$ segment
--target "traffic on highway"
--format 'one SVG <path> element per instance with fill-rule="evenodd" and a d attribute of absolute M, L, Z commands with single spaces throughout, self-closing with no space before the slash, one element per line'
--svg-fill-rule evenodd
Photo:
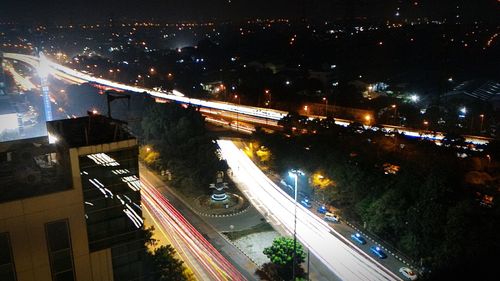
<path fill-rule="evenodd" d="M 293 233 L 294 225 L 294 212 L 296 208 L 297 220 L 296 232 L 298 240 L 304 245 L 338 277 L 343 280 L 403 280 L 400 276 L 389 270 L 375 257 L 368 254 L 361 250 L 350 240 L 340 234 L 325 221 L 311 212 L 305 207 L 291 198 L 278 186 L 271 180 L 230 140 L 218 140 L 222 155 L 227 161 L 237 182 L 249 191 L 252 196 L 249 200 L 255 205 L 261 205 L 287 229 L 289 233 Z"/>
<path fill-rule="evenodd" d="M 90 75 L 53 62 L 49 60 L 42 54 L 41 59 L 35 56 L 13 53 L 5 53 L 4 57 L 8 59 L 20 61 L 28 64 L 42 72 L 47 72 L 70 83 L 91 83 L 102 86 L 123 91 L 128 91 L 143 94 L 148 94 L 157 99 L 174 101 L 185 104 L 199 106 L 204 108 L 236 113 L 248 116 L 252 116 L 258 118 L 257 120 L 252 120 L 255 124 L 268 125 L 269 120 L 277 121 L 288 115 L 288 112 L 279 110 L 241 105 L 232 103 L 190 98 L 185 96 L 177 90 L 166 92 L 128 85 L 101 78 L 97 78 Z M 398 126 L 388 125 L 382 125 L 382 128 L 388 132 L 398 133 L 413 137 L 435 140 L 441 141 L 446 136 L 439 132 L 430 132 Z M 465 136 L 466 141 L 474 144 L 483 145 L 489 142 L 488 138 L 476 136 Z M 339 125 L 347 126 L 355 121 L 340 119 L 335 119 L 335 123 Z M 362 126 L 366 129 L 371 129 L 375 126 Z"/>

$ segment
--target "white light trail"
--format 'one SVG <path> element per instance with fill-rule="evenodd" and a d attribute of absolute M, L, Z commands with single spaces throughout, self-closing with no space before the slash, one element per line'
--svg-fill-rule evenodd
<path fill-rule="evenodd" d="M 50 73 L 69 81 L 73 80 L 80 84 L 86 82 L 88 82 L 121 90 L 144 94 L 148 94 L 160 100 L 160 99 L 175 101 L 181 103 L 231 112 L 277 121 L 288 115 L 288 112 L 278 110 L 248 106 L 244 106 L 230 103 L 197 99 L 186 97 L 176 90 L 172 90 L 171 94 L 140 87 L 132 86 L 92 76 L 47 60 L 50 69 Z M 40 61 L 36 57 L 27 55 L 12 53 L 4 53 L 4 58 L 16 60 L 24 62 L 36 68 L 38 67 Z M 392 130 L 409 135 L 417 135 L 422 138 L 419 130 L 388 125 L 382 125 L 385 129 Z M 478 145 L 483 145 L 489 143 L 488 138 L 473 136 L 465 136 L 466 141 Z M 342 126 L 347 126 L 355 121 L 335 118 L 335 123 Z M 439 140 L 443 134 L 436 132 L 434 137 L 430 138 Z M 260 124 L 264 124 L 264 120 L 260 120 Z"/>
<path fill-rule="evenodd" d="M 291 234 L 293 230 L 293 210 L 297 205 L 297 238 L 321 261 L 342 280 L 362 280 L 366 281 L 385 280 L 401 280 L 398 276 L 383 267 L 374 259 L 354 246 L 351 242 L 340 235 L 326 223 L 303 207 L 295 202 L 265 175 L 235 144 L 227 140 L 219 140 L 218 144 L 224 157 L 227 161 L 232 170 L 234 177 L 244 185 L 252 196 L 251 200 L 257 202 L 276 218 Z M 338 234 L 333 236 L 331 232 Z"/>

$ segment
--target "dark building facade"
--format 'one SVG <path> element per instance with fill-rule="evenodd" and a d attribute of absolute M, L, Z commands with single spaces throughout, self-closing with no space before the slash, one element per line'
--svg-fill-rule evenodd
<path fill-rule="evenodd" d="M 5 191 L 0 194 L 0 281 L 18 280 L 142 280 L 142 257 L 144 250 L 143 223 L 141 205 L 137 140 L 125 130 L 121 122 L 97 115 L 87 117 L 47 122 L 48 137 L 0 143 L 0 166 L 7 172 L 0 175 L 1 187 Z"/>

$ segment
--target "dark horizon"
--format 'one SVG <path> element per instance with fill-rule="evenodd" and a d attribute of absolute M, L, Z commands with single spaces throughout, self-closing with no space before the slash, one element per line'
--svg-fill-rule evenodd
<path fill-rule="evenodd" d="M 442 0 L 438 1 L 426 0 L 405 1 L 397 0 L 294 0 L 290 1 L 282 0 L 274 0 L 270 1 L 262 0 L 215 0 L 211 1 L 195 0 L 168 0 L 164 1 L 156 0 L 145 0 L 141 1 L 127 0 L 84 1 L 80 0 L 60 0 L 46 1 L 24 0 L 6 0 L 0 7 L 0 18 L 10 21 L 31 23 L 72 23 L 104 20 L 109 18 L 169 21 L 177 21 L 240 20 L 248 18 L 277 18 L 281 17 L 291 19 L 305 17 L 311 19 L 325 20 L 355 18 L 380 19 L 410 19 L 419 17 L 436 18 L 452 18 L 459 14 L 461 19 L 466 22 L 481 20 L 489 21 L 493 23 L 498 21 L 496 17 L 500 4 L 495 0 L 468 1 L 452 0 Z"/>

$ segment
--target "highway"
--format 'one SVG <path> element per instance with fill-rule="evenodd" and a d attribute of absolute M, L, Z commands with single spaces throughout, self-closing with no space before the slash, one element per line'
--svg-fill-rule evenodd
<path fill-rule="evenodd" d="M 267 211 L 272 218 L 280 222 L 289 232 L 293 234 L 293 226 L 294 208 L 297 208 L 297 239 L 308 248 L 315 257 L 328 267 L 330 271 L 342 280 L 374 281 L 379 280 L 403 280 L 398 276 L 387 269 L 371 256 L 360 250 L 349 240 L 345 238 L 325 222 L 293 200 L 275 184 L 230 140 L 219 140 L 218 144 L 224 157 L 227 161 L 233 173 L 233 177 L 249 191 L 252 203 Z"/>
<path fill-rule="evenodd" d="M 150 95 L 158 100 L 168 100 L 186 104 L 198 106 L 211 110 L 217 110 L 241 114 L 243 118 L 248 118 L 253 117 L 251 122 L 262 125 L 267 125 L 271 122 L 276 122 L 286 116 L 288 112 L 279 110 L 234 104 L 226 102 L 197 99 L 187 97 L 178 91 L 174 90 L 167 93 L 140 87 L 127 85 L 109 80 L 94 77 L 90 75 L 50 61 L 43 56 L 40 58 L 34 56 L 14 53 L 4 53 L 4 58 L 24 62 L 36 69 L 40 69 L 70 83 L 80 84 L 85 83 L 91 83 L 108 88 Z M 445 133 L 426 131 L 399 126 L 385 125 L 381 125 L 387 132 L 395 132 L 412 137 L 430 139 L 436 141 L 440 141 L 445 137 Z M 490 139 L 485 137 L 477 136 L 464 136 L 466 141 L 474 144 L 483 145 L 488 143 Z M 335 118 L 335 123 L 339 125 L 347 126 L 355 121 Z M 371 129 L 371 126 L 363 126 L 367 129 Z"/>
<path fill-rule="evenodd" d="M 175 90 L 168 93 L 162 92 L 140 87 L 127 85 L 109 80 L 98 78 L 92 76 L 53 62 L 47 59 L 40 59 L 34 56 L 11 53 L 4 53 L 4 58 L 20 61 L 28 64 L 37 69 L 42 69 L 42 71 L 47 72 L 62 79 L 69 81 L 74 80 L 75 83 L 80 83 L 83 81 L 100 85 L 115 89 L 143 94 L 148 94 L 158 99 L 164 99 L 197 106 L 239 113 L 264 118 L 275 120 L 279 120 L 286 116 L 287 112 L 276 110 L 247 106 L 243 106 L 225 102 L 197 99 L 186 97 L 181 93 Z"/>
<path fill-rule="evenodd" d="M 155 187 L 147 178 L 141 174 L 141 183 L 142 187 L 141 191 L 142 199 L 142 203 L 160 227 L 162 232 L 168 232 L 170 237 L 174 237 L 175 245 L 175 249 L 181 249 L 180 253 L 193 271 L 199 280 L 247 280 L 244 276 L 224 257 L 191 225 Z"/>

